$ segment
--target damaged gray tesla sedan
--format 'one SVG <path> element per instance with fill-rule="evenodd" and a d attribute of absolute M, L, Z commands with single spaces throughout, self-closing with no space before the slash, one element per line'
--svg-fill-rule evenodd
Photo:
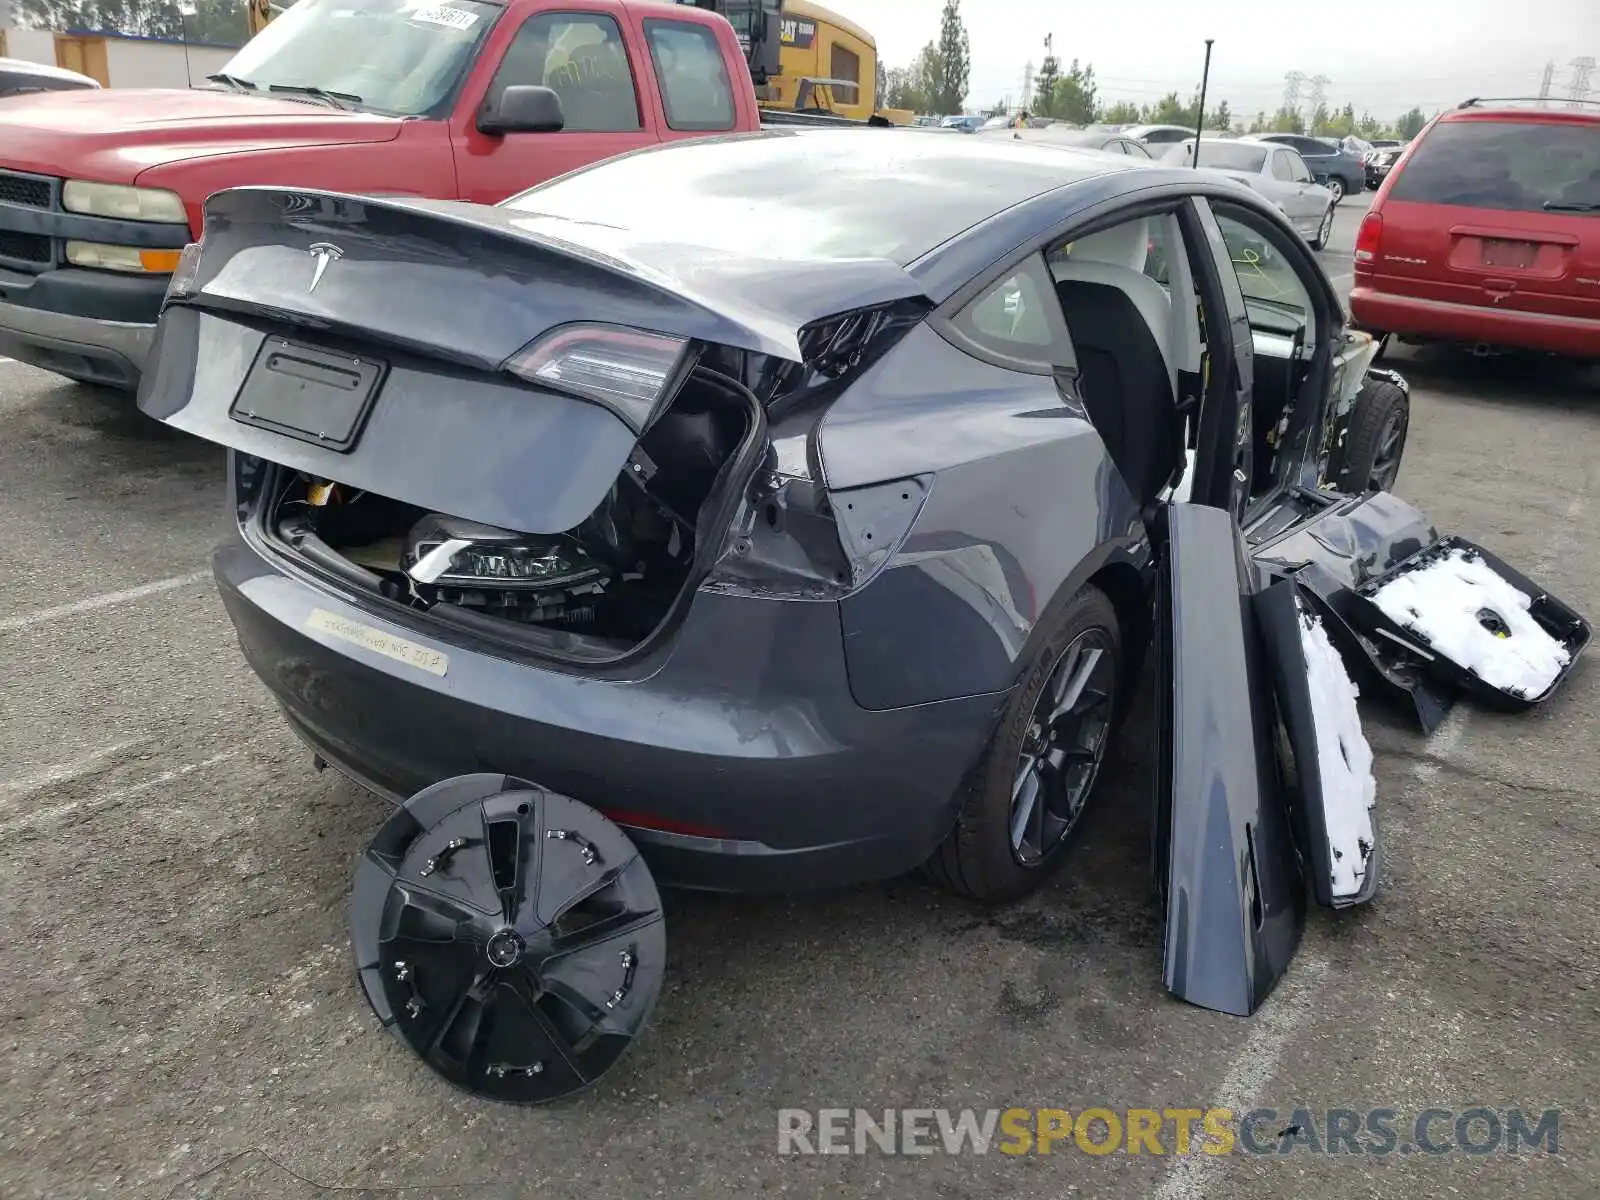
<path fill-rule="evenodd" d="M 954 891 L 989 902 L 1020 898 L 1062 863 L 1149 649 L 1158 678 L 1156 876 L 1167 914 L 1165 980 L 1186 1001 L 1248 1015 L 1286 969 L 1311 900 L 1342 908 L 1374 894 L 1382 853 L 1356 683 L 1407 702 L 1428 728 L 1459 693 L 1515 709 L 1549 697 L 1589 638 L 1581 617 L 1482 550 L 1448 537 L 1392 494 L 1410 414 L 1405 380 L 1378 369 L 1306 244 L 1267 201 L 1226 179 L 1056 147 L 854 130 L 772 132 L 652 148 L 573 173 L 494 207 L 259 187 L 217 193 L 170 289 L 141 409 L 228 449 L 236 535 L 215 556 L 216 578 L 245 655 L 316 756 L 399 804 L 358 870 L 352 910 L 359 977 L 379 1017 L 451 1081 L 497 1099 L 546 1100 L 596 1079 L 643 1026 L 660 984 L 664 941 L 656 882 L 728 890 L 815 888 L 886 877 L 920 866 Z"/>

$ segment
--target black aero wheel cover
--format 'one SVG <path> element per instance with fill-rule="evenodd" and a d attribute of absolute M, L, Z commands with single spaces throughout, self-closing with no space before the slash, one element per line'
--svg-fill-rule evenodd
<path fill-rule="evenodd" d="M 488 1099 L 521 1104 L 547 1103 L 580 1091 L 611 1069 L 647 1023 L 663 981 L 666 928 L 654 880 L 628 836 L 597 810 L 514 777 L 487 773 L 445 780 L 415 795 L 380 828 L 357 869 L 350 909 L 357 974 L 378 1019 L 437 1073 L 456 1086 Z"/>

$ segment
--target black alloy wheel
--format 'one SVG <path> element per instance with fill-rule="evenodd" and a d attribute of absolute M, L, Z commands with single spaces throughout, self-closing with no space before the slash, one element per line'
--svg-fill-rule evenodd
<path fill-rule="evenodd" d="M 1071 831 L 1081 816 L 1101 764 L 1111 727 L 1116 684 L 1114 652 L 1106 630 L 1092 629 L 1080 635 L 1063 654 L 1036 703 L 1019 752 L 1009 818 L 1011 848 L 1019 864 L 1029 868 L 1043 862 Z"/>
<path fill-rule="evenodd" d="M 1097 782 L 1118 713 L 1118 689 L 1125 684 L 1122 632 L 1116 605 L 1097 587 L 1088 586 L 1055 602 L 1041 620 L 1031 649 L 989 742 L 969 776 L 954 828 L 923 869 L 934 882 L 956 894 L 987 903 L 1014 901 L 1037 889 L 1066 860 Z"/>
<path fill-rule="evenodd" d="M 1385 379 L 1371 378 L 1366 382 L 1357 398 L 1338 458 L 1340 464 L 1334 479 L 1340 492 L 1355 495 L 1371 490 L 1392 490 L 1400 473 L 1409 425 L 1409 399 L 1404 389 Z"/>

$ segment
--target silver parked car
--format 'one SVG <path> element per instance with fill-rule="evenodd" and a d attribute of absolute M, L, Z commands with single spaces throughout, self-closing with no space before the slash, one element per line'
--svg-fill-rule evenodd
<path fill-rule="evenodd" d="M 1084 130 L 1058 125 L 1049 127 L 1011 131 L 1017 140 L 1038 144 L 1099 151 L 1149 161 L 1157 158 L 1162 150 L 1162 146 L 1149 146 L 1116 133 L 1099 130 Z M 997 131 L 986 129 L 979 131 L 987 136 L 995 136 Z"/>
<path fill-rule="evenodd" d="M 1151 145 L 1166 145 L 1175 144 L 1193 136 L 1194 130 L 1192 126 L 1182 126 L 1166 124 L 1146 124 L 1129 127 L 1121 131 L 1125 137 Z"/>
<path fill-rule="evenodd" d="M 1332 233 L 1336 198 L 1328 188 L 1316 183 L 1309 167 L 1295 149 L 1273 143 L 1208 137 L 1202 141 L 1199 166 L 1242 180 L 1277 206 L 1315 250 L 1323 249 Z M 1191 138 L 1170 148 L 1163 161 L 1194 165 L 1195 139 Z"/>

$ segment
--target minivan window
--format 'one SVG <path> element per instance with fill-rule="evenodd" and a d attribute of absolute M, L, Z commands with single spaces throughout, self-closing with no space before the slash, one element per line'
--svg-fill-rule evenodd
<path fill-rule="evenodd" d="M 1391 186 L 1390 200 L 1527 212 L 1543 211 L 1546 205 L 1600 204 L 1600 123 L 1468 119 L 1439 122 L 1414 148 Z"/>

